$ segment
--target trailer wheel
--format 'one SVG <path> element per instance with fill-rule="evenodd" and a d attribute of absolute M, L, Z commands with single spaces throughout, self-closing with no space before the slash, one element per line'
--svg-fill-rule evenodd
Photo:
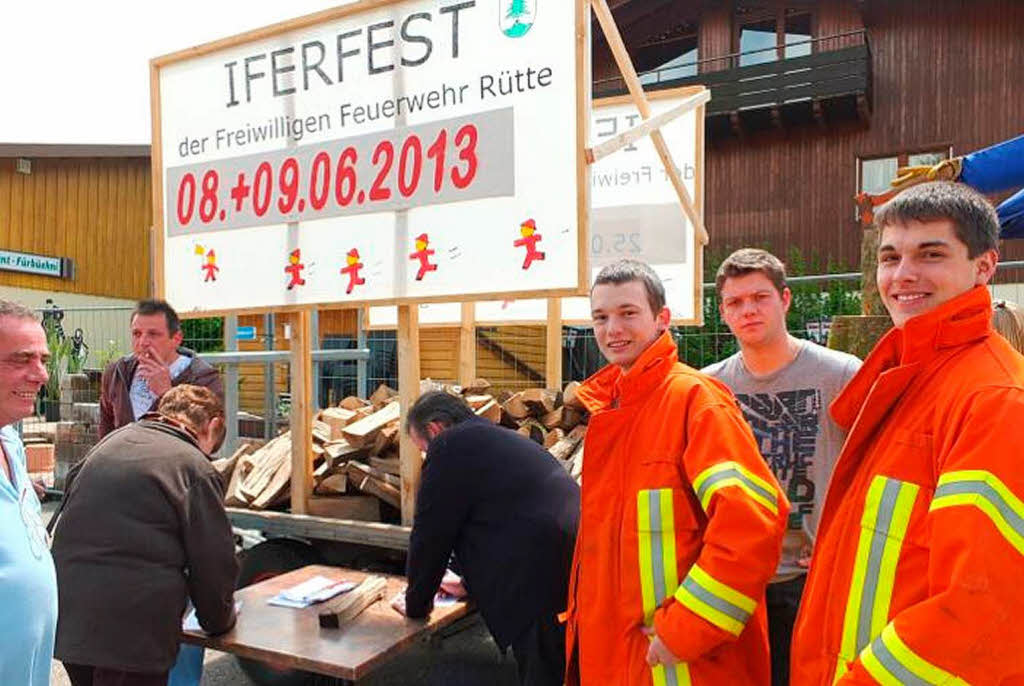
<path fill-rule="evenodd" d="M 242 588 L 305 566 L 322 562 L 321 554 L 312 546 L 297 540 L 281 538 L 266 541 L 244 552 L 240 561 L 240 571 L 237 587 Z M 265 663 L 243 658 L 236 658 L 241 668 L 250 679 L 261 686 L 306 686 L 314 682 L 315 674 L 298 670 L 279 670 Z"/>

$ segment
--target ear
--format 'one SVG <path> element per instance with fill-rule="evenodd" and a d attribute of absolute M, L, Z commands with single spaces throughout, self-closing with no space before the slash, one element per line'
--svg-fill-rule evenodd
<path fill-rule="evenodd" d="M 444 431 L 445 427 L 441 422 L 435 420 L 428 423 L 426 426 L 430 441 L 437 437 L 440 433 Z"/>
<path fill-rule="evenodd" d="M 784 312 L 788 314 L 792 301 L 792 294 L 790 289 L 787 287 L 782 290 L 781 296 Z"/>
<path fill-rule="evenodd" d="M 169 338 L 174 342 L 176 346 L 181 346 L 183 341 L 183 332 L 180 328 Z"/>
<path fill-rule="evenodd" d="M 663 306 L 656 316 L 657 328 L 660 334 L 669 328 L 671 320 L 671 315 L 670 310 L 667 306 Z"/>
<path fill-rule="evenodd" d="M 994 249 L 986 251 L 974 259 L 976 270 L 975 285 L 987 285 L 994 276 L 998 260 L 998 251 Z"/>

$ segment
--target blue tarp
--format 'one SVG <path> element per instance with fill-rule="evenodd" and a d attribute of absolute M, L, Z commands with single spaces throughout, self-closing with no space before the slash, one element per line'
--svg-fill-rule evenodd
<path fill-rule="evenodd" d="M 959 180 L 986 194 L 999 192 L 1024 187 L 1024 135 L 1023 135 L 964 156 L 962 169 Z M 1024 238 L 1024 189 L 1006 200 L 997 207 L 1001 230 L 1000 237 L 1005 239 L 1012 238 Z"/>

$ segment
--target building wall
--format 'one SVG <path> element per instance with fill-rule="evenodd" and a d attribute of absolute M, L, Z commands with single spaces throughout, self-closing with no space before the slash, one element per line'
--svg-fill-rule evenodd
<path fill-rule="evenodd" d="M 15 159 L 0 157 L 0 248 L 4 249 L 74 259 L 75 277 L 69 280 L 0 270 L 0 286 L 91 295 L 130 300 L 144 297 L 149 293 L 150 255 L 149 228 L 151 224 L 150 163 L 148 158 L 32 158 L 31 174 L 15 173 Z"/>

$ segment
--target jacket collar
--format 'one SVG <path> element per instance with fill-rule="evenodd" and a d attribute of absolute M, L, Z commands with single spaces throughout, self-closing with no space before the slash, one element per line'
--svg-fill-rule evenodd
<path fill-rule="evenodd" d="M 623 373 L 620 367 L 611 363 L 586 380 L 578 390 L 578 396 L 590 412 L 626 405 L 645 395 L 659 384 L 678 361 L 678 348 L 667 330 L 645 350 L 641 354 L 627 373 Z"/>
<path fill-rule="evenodd" d="M 848 429 L 854 422 L 876 381 L 885 372 L 899 368 L 909 372 L 917 369 L 937 358 L 943 351 L 986 338 L 992 333 L 991 316 L 991 297 L 986 286 L 977 286 L 932 310 L 908 320 L 902 329 L 891 328 L 875 346 L 858 372 L 835 400 L 830 409 L 833 418 L 840 426 Z"/>

